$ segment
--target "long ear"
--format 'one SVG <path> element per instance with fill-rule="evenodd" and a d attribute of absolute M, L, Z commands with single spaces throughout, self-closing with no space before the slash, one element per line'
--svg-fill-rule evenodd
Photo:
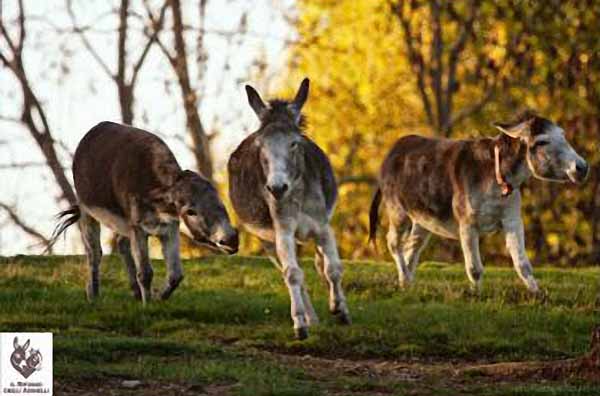
<path fill-rule="evenodd" d="M 302 82 L 292 103 L 292 104 L 297 112 L 300 112 L 308 97 L 309 89 L 309 84 L 310 82 L 308 78 L 304 78 Z"/>
<path fill-rule="evenodd" d="M 18 337 L 15 337 L 13 341 L 13 345 L 14 349 L 17 349 L 19 346 L 18 341 Z"/>
<path fill-rule="evenodd" d="M 505 134 L 513 138 L 522 138 L 520 139 L 528 138 L 531 134 L 530 127 L 533 121 L 533 117 L 524 121 L 514 124 L 496 122 L 491 124 Z"/>
<path fill-rule="evenodd" d="M 23 345 L 23 349 L 26 350 L 27 350 L 30 344 L 30 340 L 26 340 L 28 341 Z"/>
<path fill-rule="evenodd" d="M 308 97 L 309 85 L 309 78 L 304 78 L 300 86 L 294 99 L 288 106 L 289 110 L 293 113 L 295 123 L 299 126 L 301 119 L 301 110 Z"/>
<path fill-rule="evenodd" d="M 266 107 L 265 103 L 263 101 L 258 93 L 252 86 L 246 85 L 245 87 L 249 103 L 252 108 L 259 118 Z"/>

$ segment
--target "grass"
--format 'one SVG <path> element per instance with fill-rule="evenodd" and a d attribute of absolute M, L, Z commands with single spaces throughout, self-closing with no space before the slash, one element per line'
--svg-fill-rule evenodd
<path fill-rule="evenodd" d="M 445 379 L 428 368 L 454 364 L 561 359 L 579 356 L 588 349 L 590 330 L 597 322 L 597 300 L 600 270 L 596 268 L 569 270 L 538 268 L 535 275 L 545 291 L 544 297 L 530 297 L 511 268 L 486 268 L 483 292 L 471 294 L 463 268 L 457 264 L 425 263 L 419 268 L 414 286 L 406 291 L 398 290 L 395 269 L 390 263 L 346 262 L 344 284 L 354 322 L 349 328 L 337 325 L 327 312 L 326 288 L 313 269 L 311 259 L 304 262 L 306 277 L 321 324 L 311 330 L 310 338 L 302 342 L 293 341 L 287 291 L 279 274 L 267 259 L 242 257 L 216 257 L 184 262 L 186 279 L 168 302 L 154 302 L 145 308 L 131 298 L 123 265 L 116 257 L 105 257 L 101 269 L 101 298 L 91 305 L 84 299 L 84 288 L 87 272 L 81 257 L 19 257 L 0 259 L 0 331 L 52 331 L 55 335 L 55 379 L 121 377 L 203 384 L 230 384 L 232 393 L 243 395 L 306 395 L 333 392 L 337 394 L 405 393 L 414 394 L 417 384 L 425 380 L 429 387 L 417 388 L 425 394 L 443 394 Z M 306 355 L 348 362 L 392 361 L 415 362 L 428 373 L 419 382 L 351 375 L 342 369 L 329 376 L 321 375 L 297 359 L 284 365 L 281 360 L 290 355 Z M 499 387 L 477 389 L 480 378 L 465 378 L 464 390 L 484 394 L 545 395 L 571 394 L 586 395 L 600 393 L 600 386 L 562 381 L 549 384 L 512 383 Z M 155 261 L 155 287 L 161 287 L 164 275 L 164 263 Z"/>

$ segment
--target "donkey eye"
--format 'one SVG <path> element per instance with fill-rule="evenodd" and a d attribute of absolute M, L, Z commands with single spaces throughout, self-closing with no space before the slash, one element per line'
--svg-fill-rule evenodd
<path fill-rule="evenodd" d="M 298 145 L 297 142 L 296 143 L 295 141 L 291 143 L 290 146 L 291 149 L 296 149 Z"/>
<path fill-rule="evenodd" d="M 189 216 L 196 216 L 197 214 L 197 212 L 195 210 L 189 209 L 186 211 L 186 215 Z"/>

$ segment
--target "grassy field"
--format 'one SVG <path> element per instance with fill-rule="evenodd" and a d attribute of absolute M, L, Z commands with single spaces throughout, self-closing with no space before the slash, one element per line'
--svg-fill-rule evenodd
<path fill-rule="evenodd" d="M 113 388 L 109 394 L 129 394 L 118 386 L 122 379 L 142 379 L 146 393 L 136 390 L 134 394 L 149 394 L 163 386 L 162 394 L 310 395 L 465 394 L 506 395 L 599 395 L 600 384 L 574 376 L 539 377 L 544 362 L 578 357 L 588 351 L 590 331 L 598 321 L 599 268 L 568 270 L 537 268 L 536 274 L 545 294 L 539 298 L 528 295 L 510 268 L 486 268 L 483 291 L 477 295 L 470 292 L 462 266 L 427 262 L 419 268 L 415 285 L 405 292 L 397 288 L 395 267 L 389 263 L 347 262 L 344 282 L 354 323 L 348 327 L 337 325 L 327 312 L 326 288 L 308 259 L 304 263 L 307 281 L 321 322 L 304 342 L 294 341 L 289 314 L 289 299 L 279 272 L 264 258 L 218 257 L 184 262 L 186 279 L 168 302 L 155 302 L 144 308 L 130 296 L 123 264 L 115 257 L 105 257 L 102 266 L 101 298 L 91 305 L 84 298 L 86 270 L 82 257 L 20 257 L 0 259 L 0 331 L 52 331 L 55 336 L 55 377 L 60 394 L 105 386 Z M 164 263 L 155 261 L 155 288 L 163 285 Z M 527 362 L 525 372 L 510 369 L 516 362 Z"/>

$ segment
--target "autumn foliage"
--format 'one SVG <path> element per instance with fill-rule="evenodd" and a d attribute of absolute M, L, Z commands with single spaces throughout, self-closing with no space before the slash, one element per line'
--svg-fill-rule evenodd
<path fill-rule="evenodd" d="M 309 122 L 308 133 L 329 153 L 340 184 L 340 197 L 334 222 L 343 256 L 350 258 L 371 256 L 374 252 L 366 243 L 368 208 L 381 161 L 395 140 L 404 134 L 414 133 L 458 138 L 497 134 L 489 123 L 511 117 L 519 108 L 530 107 L 561 125 L 579 153 L 584 154 L 592 168 L 590 180 L 581 188 L 531 179 L 523 189 L 527 244 L 534 261 L 566 264 L 595 263 L 599 256 L 600 221 L 599 158 L 597 147 L 600 123 L 597 112 L 600 104 L 600 43 L 597 39 L 597 22 L 600 17 L 600 5 L 596 2 L 554 1 L 378 1 L 366 0 L 344 1 L 308 0 L 300 2 L 296 25 L 299 39 L 291 50 L 288 75 L 281 95 L 291 93 L 303 75 L 312 77 L 311 95 L 306 110 Z M 428 256 L 461 258 L 452 243 L 435 240 L 427 252 Z M 501 238 L 485 238 L 484 254 L 488 261 L 504 254 Z"/>

